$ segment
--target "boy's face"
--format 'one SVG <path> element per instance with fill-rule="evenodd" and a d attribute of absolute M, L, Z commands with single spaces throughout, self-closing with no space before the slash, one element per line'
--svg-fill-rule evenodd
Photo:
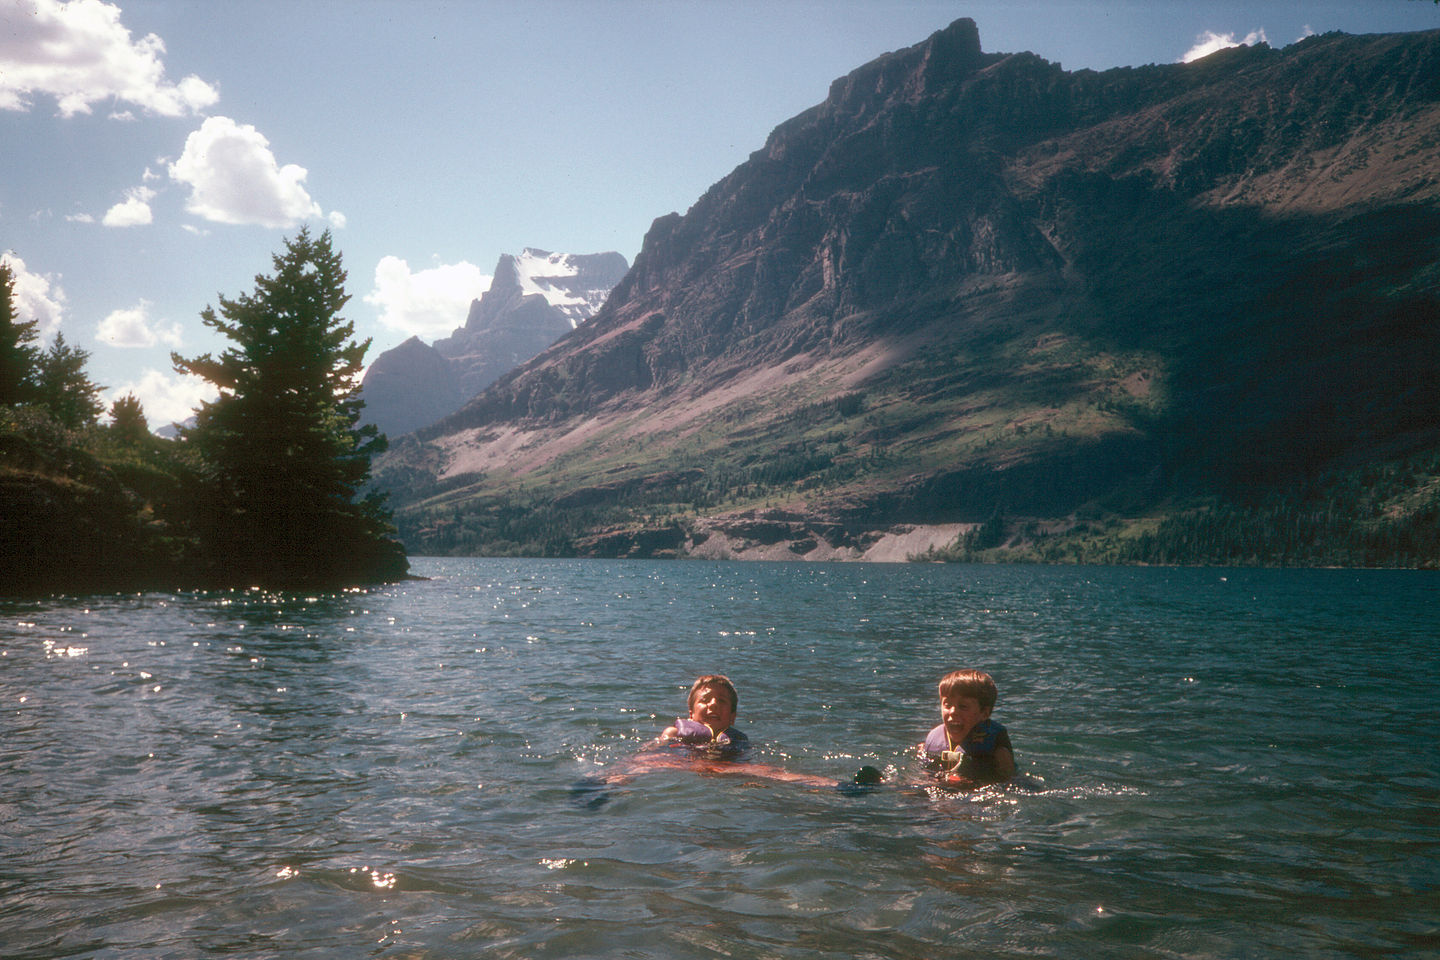
<path fill-rule="evenodd" d="M 957 741 L 962 739 L 979 723 L 989 718 L 991 709 L 981 707 L 979 700 L 971 696 L 958 695 L 940 698 L 940 708 L 942 719 L 951 738 Z"/>
<path fill-rule="evenodd" d="M 701 687 L 694 696 L 691 707 L 691 719 L 705 724 L 717 733 L 726 730 L 733 724 L 736 716 L 736 710 L 730 699 L 728 692 L 723 687 L 707 685 Z"/>

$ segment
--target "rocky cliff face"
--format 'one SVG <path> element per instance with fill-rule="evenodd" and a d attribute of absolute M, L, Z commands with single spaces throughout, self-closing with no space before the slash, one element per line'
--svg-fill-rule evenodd
<path fill-rule="evenodd" d="M 386 435 L 396 437 L 432 423 L 454 411 L 504 373 L 530 359 L 595 314 L 629 266 L 623 255 L 613 252 L 587 255 L 559 254 L 527 247 L 519 256 L 501 255 L 489 290 L 472 303 L 466 322 L 451 335 L 428 346 L 414 336 L 399 346 L 380 354 L 367 372 L 363 385 L 365 421 L 377 424 Z"/>
<path fill-rule="evenodd" d="M 1284 49 L 1234 48 L 1193 64 L 1070 74 L 1034 55 L 983 53 L 974 23 L 964 19 L 916 46 L 883 57 L 834 82 L 824 103 L 779 126 L 760 150 L 681 214 L 656 220 L 634 265 L 594 320 L 430 429 L 391 463 L 430 463 L 433 483 L 396 491 L 417 539 L 445 549 L 485 549 L 483 523 L 465 535 L 464 504 L 484 504 L 499 487 L 535 491 L 535 502 L 609 504 L 608 524 L 652 524 L 655 505 L 708 517 L 778 509 L 790 522 L 865 525 L 980 521 L 997 510 L 1053 518 L 1099 502 L 1138 508 L 1180 491 L 1241 491 L 1291 481 L 1337 463 L 1433 444 L 1440 417 L 1440 310 L 1440 33 L 1366 37 L 1318 36 Z M 675 520 L 671 549 L 693 552 L 699 522 Z M 460 533 L 426 524 L 439 503 L 458 513 Z M 624 506 L 642 501 L 651 520 L 640 520 Z"/>

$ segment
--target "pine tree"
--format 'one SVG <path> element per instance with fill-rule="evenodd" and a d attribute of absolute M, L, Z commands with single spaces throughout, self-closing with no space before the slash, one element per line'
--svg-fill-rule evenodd
<path fill-rule="evenodd" d="M 356 427 L 360 408 L 358 377 L 369 341 L 353 342 L 354 325 L 339 316 L 349 298 L 344 289 L 347 276 L 328 231 L 315 239 L 304 229 L 273 259 L 274 275 L 257 275 L 255 291 L 232 300 L 220 296 L 218 312 L 207 306 L 202 321 L 234 341 L 220 356 L 171 357 L 177 370 L 203 377 L 220 389 L 218 400 L 201 405 L 196 426 L 185 434 L 199 452 L 209 483 L 200 535 L 217 575 L 231 582 L 276 586 L 329 586 L 397 579 L 408 569 L 401 547 L 390 538 L 390 519 L 377 496 L 363 496 L 372 457 L 385 447 L 374 426 Z"/>
<path fill-rule="evenodd" d="M 131 442 L 142 442 L 149 434 L 148 422 L 144 414 L 142 404 L 132 392 L 113 401 L 110 411 L 112 431 L 121 438 Z"/>
<path fill-rule="evenodd" d="M 35 398 L 38 403 L 48 408 L 54 419 L 68 428 L 75 429 L 96 423 L 105 406 L 99 397 L 103 387 L 91 380 L 85 370 L 90 355 L 88 351 L 67 344 L 62 334 L 57 332 L 50 348 L 39 356 Z"/>
<path fill-rule="evenodd" d="M 15 275 L 8 263 L 0 261 L 0 405 L 13 406 L 33 400 L 35 391 L 35 378 L 39 361 L 39 349 L 34 345 L 37 339 L 36 320 L 22 321 L 18 319 L 14 299 Z"/>

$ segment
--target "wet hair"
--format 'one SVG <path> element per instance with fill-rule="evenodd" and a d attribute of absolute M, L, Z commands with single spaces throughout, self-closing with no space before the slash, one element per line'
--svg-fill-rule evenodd
<path fill-rule="evenodd" d="M 687 701 L 688 707 L 693 710 L 696 697 L 704 687 L 710 686 L 718 688 L 728 693 L 732 710 L 738 709 L 738 694 L 734 685 L 725 675 L 704 675 L 695 680 L 690 690 Z"/>
<path fill-rule="evenodd" d="M 982 671 L 971 669 L 960 669 L 946 675 L 938 682 L 939 695 L 941 699 L 966 696 L 975 698 L 982 709 L 992 710 L 998 695 L 996 684 L 990 675 Z"/>

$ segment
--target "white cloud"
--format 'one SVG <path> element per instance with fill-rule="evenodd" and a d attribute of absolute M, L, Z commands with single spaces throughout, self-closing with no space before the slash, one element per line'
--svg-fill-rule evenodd
<path fill-rule="evenodd" d="M 327 216 L 303 188 L 307 170 L 295 164 L 279 165 L 266 138 L 250 125 L 237 123 L 226 116 L 207 117 L 200 128 L 189 135 L 180 159 L 168 166 L 169 177 L 190 187 L 187 210 L 214 223 L 247 224 L 276 228 L 293 227 L 307 219 Z M 332 222 L 343 214 L 331 213 Z"/>
<path fill-rule="evenodd" d="M 373 290 L 363 299 L 378 308 L 380 322 L 391 328 L 427 339 L 446 336 L 465 321 L 470 303 L 488 289 L 493 278 L 469 262 L 438 266 L 412 273 L 406 260 L 386 255 L 376 265 Z"/>
<path fill-rule="evenodd" d="M 1189 63 L 1210 55 L 1224 49 L 1241 45 L 1253 46 L 1259 43 L 1269 43 L 1263 28 L 1249 33 L 1242 39 L 1237 40 L 1234 33 L 1219 34 L 1212 31 L 1206 31 L 1197 37 L 1197 43 L 1181 57 L 1179 62 Z"/>
<path fill-rule="evenodd" d="M 105 392 L 104 399 L 107 407 L 117 399 L 132 392 L 139 400 L 151 430 L 188 419 L 203 401 L 214 401 L 219 395 L 214 386 L 201 378 L 147 368 L 138 380 L 124 383 Z"/>
<path fill-rule="evenodd" d="M 136 307 L 112 311 L 98 326 L 96 333 L 97 339 L 112 346 L 122 348 L 144 348 L 153 347 L 162 342 L 176 349 L 182 345 L 182 329 L 179 323 L 172 323 L 167 326 L 154 323 L 149 316 L 150 302 L 142 299 Z"/>
<path fill-rule="evenodd" d="M 65 220 L 68 222 L 92 224 L 96 222 L 94 216 L 88 213 L 83 213 L 70 214 L 65 216 Z"/>
<path fill-rule="evenodd" d="M 135 41 L 120 21 L 120 8 L 98 0 L 26 0 L 22 3 L 5 0 L 11 10 L 0 33 L 0 109 L 28 111 L 33 95 L 54 96 L 61 116 L 91 112 L 91 103 L 108 100 L 132 104 L 153 115 L 180 116 L 196 113 L 219 101 L 215 88 L 193 74 L 174 84 L 166 78 L 161 56 L 165 51 L 164 42 L 153 33 Z M 111 115 L 123 118 L 128 111 L 117 110 Z"/>
<path fill-rule="evenodd" d="M 14 275 L 13 301 L 17 316 L 21 321 L 36 320 L 39 339 L 44 340 L 59 327 L 63 317 L 66 295 L 58 283 L 58 275 L 32 273 L 13 251 L 5 251 L 0 257 L 9 265 Z"/>
<path fill-rule="evenodd" d="M 153 215 L 148 202 L 155 197 L 156 193 L 153 189 L 141 186 L 128 190 L 125 200 L 111 207 L 106 213 L 102 221 L 105 226 L 124 227 L 149 224 L 153 222 Z"/>

